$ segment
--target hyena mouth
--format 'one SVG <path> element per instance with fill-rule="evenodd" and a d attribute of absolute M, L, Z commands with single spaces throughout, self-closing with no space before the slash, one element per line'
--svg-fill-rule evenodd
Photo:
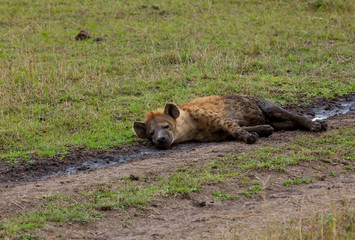
<path fill-rule="evenodd" d="M 172 145 L 173 141 L 174 140 L 169 140 L 171 141 L 167 141 L 162 143 L 157 142 L 153 142 L 156 147 L 163 150 L 167 149 Z"/>
<path fill-rule="evenodd" d="M 158 137 L 153 140 L 153 143 L 157 148 L 162 149 L 168 149 L 172 144 L 174 140 L 173 137 L 168 135 L 169 134 L 159 135 L 159 134 L 156 136 Z"/>
<path fill-rule="evenodd" d="M 172 144 L 172 142 L 165 144 L 155 144 L 157 148 L 164 150 L 168 149 Z"/>

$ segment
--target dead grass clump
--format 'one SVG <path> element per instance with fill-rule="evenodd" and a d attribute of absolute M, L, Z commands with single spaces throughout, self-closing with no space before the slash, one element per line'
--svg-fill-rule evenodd
<path fill-rule="evenodd" d="M 314 10 L 321 10 L 329 12 L 333 11 L 337 11 L 352 12 L 354 9 L 354 5 L 352 0 L 313 0 L 308 3 L 308 7 Z"/>
<path fill-rule="evenodd" d="M 277 223 L 270 227 L 268 230 L 269 239 L 354 239 L 355 235 L 355 215 L 354 211 L 350 211 L 350 209 L 345 208 L 335 212 L 335 216 L 332 212 L 327 212 L 317 213 L 311 216 L 305 216 L 298 220 L 290 219 L 288 223 Z"/>

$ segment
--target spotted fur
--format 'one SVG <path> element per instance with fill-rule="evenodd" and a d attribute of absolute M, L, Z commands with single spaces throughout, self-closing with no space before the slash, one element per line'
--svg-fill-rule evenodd
<path fill-rule="evenodd" d="M 291 113 L 280 107 L 266 100 L 254 97 L 234 95 L 228 95 L 226 96 L 212 96 L 197 98 L 191 101 L 178 106 L 170 103 L 166 104 L 165 108 L 148 112 L 144 122 L 134 122 L 134 130 L 138 137 L 150 139 L 157 147 L 165 149 L 176 143 L 191 141 L 220 141 L 231 138 L 250 144 L 256 142 L 259 136 L 267 137 L 272 134 L 274 130 L 284 130 L 303 129 L 311 131 L 320 131 L 325 130 L 325 123 L 313 122 L 308 118 Z"/>

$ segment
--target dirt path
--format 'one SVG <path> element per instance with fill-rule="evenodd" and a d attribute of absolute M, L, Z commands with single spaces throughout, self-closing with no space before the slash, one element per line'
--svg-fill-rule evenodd
<path fill-rule="evenodd" d="M 286 178 L 297 176 L 315 176 L 320 165 L 325 174 L 333 171 L 338 174 L 344 167 L 340 161 L 336 163 L 316 162 L 304 162 L 298 165 L 288 167 L 285 172 L 254 172 L 254 178 L 266 184 L 265 201 L 262 194 L 258 194 L 251 198 L 243 197 L 236 200 L 228 200 L 222 201 L 211 195 L 212 191 L 238 192 L 237 183 L 232 180 L 224 183 L 207 186 L 198 193 L 193 193 L 190 197 L 165 198 L 150 204 L 145 212 L 132 208 L 126 212 L 116 211 L 106 211 L 104 218 L 94 223 L 83 225 L 79 224 L 60 226 L 53 224 L 39 231 L 39 235 L 45 239 L 55 239 L 59 232 L 69 239 L 133 239 L 213 239 L 233 237 L 235 234 L 248 235 L 252 232 L 264 232 L 266 224 L 271 224 L 273 220 L 284 221 L 291 218 L 298 219 L 306 214 L 330 210 L 329 204 L 333 203 L 335 207 L 340 206 L 343 201 L 348 201 L 353 209 L 355 201 L 355 175 L 353 171 L 349 171 L 308 184 L 303 184 L 290 187 L 282 186 L 282 181 Z M 295 131 L 293 132 L 278 132 L 266 139 L 260 139 L 256 144 L 250 145 L 234 142 L 228 142 L 213 144 L 200 144 L 191 149 L 177 151 L 127 163 L 85 172 L 80 172 L 70 175 L 60 175 L 48 179 L 24 183 L 4 185 L 0 187 L 0 207 L 2 216 L 8 216 L 15 212 L 22 212 L 37 206 L 37 199 L 41 196 L 58 193 L 74 193 L 94 186 L 101 182 L 114 182 L 130 174 L 140 175 L 149 173 L 164 175 L 187 163 L 201 164 L 217 156 L 223 156 L 231 152 L 242 152 L 266 146 L 272 147 L 286 145 L 297 137 L 311 133 Z M 330 128 L 337 128 L 342 126 L 355 127 L 355 113 L 331 118 L 327 121 Z"/>

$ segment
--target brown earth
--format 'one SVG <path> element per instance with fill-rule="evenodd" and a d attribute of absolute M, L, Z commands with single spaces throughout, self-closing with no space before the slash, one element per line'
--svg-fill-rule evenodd
<path fill-rule="evenodd" d="M 220 239 L 231 238 L 237 235 L 248 236 L 253 239 L 258 239 L 257 235 L 265 233 L 266 226 L 276 221 L 283 223 L 291 219 L 299 220 L 310 214 L 333 211 L 329 206 L 333 204 L 335 208 L 340 208 L 346 201 L 351 209 L 355 209 L 355 175 L 353 171 L 342 172 L 346 164 L 354 167 L 354 163 L 341 159 L 331 163 L 318 161 L 302 163 L 294 166 L 288 166 L 284 172 L 267 171 L 256 171 L 250 174 L 252 178 L 264 183 L 266 187 L 265 191 L 250 198 L 246 197 L 221 201 L 210 194 L 217 191 L 236 194 L 242 190 L 239 184 L 232 179 L 223 183 L 205 186 L 199 193 L 192 193 L 189 197 L 163 198 L 148 205 L 147 210 L 143 211 L 133 208 L 123 211 L 114 210 L 104 211 L 105 217 L 97 222 L 86 224 L 60 225 L 50 223 L 36 234 L 45 239 L 181 239 Z M 58 175 L 47 179 L 15 184 L 9 182 L 0 186 L 0 219 L 38 207 L 39 199 L 44 196 L 59 193 L 74 193 L 95 187 L 102 182 L 113 183 L 131 174 L 139 176 L 149 173 L 154 174 L 164 175 L 177 169 L 183 164 L 202 164 L 215 157 L 232 153 L 244 152 L 267 146 L 285 146 L 298 137 L 304 135 L 314 135 L 322 137 L 322 133 L 312 133 L 297 131 L 292 132 L 277 132 L 268 138 L 262 138 L 256 144 L 248 145 L 237 142 L 228 142 L 208 144 L 196 144 L 186 150 L 181 149 L 109 167 L 88 171 L 78 172 L 71 175 Z M 355 114 L 347 114 L 326 120 L 330 128 L 337 128 L 342 126 L 355 127 Z M 314 181 L 309 184 L 294 185 L 289 187 L 283 186 L 282 182 L 286 179 L 293 179 L 296 175 L 305 178 L 311 177 Z M 318 179 L 314 176 L 321 174 L 323 178 Z M 81 158 L 85 158 L 84 153 L 78 154 Z M 60 232 L 65 237 L 57 237 Z M 329 175 L 332 170 L 335 176 Z"/>

